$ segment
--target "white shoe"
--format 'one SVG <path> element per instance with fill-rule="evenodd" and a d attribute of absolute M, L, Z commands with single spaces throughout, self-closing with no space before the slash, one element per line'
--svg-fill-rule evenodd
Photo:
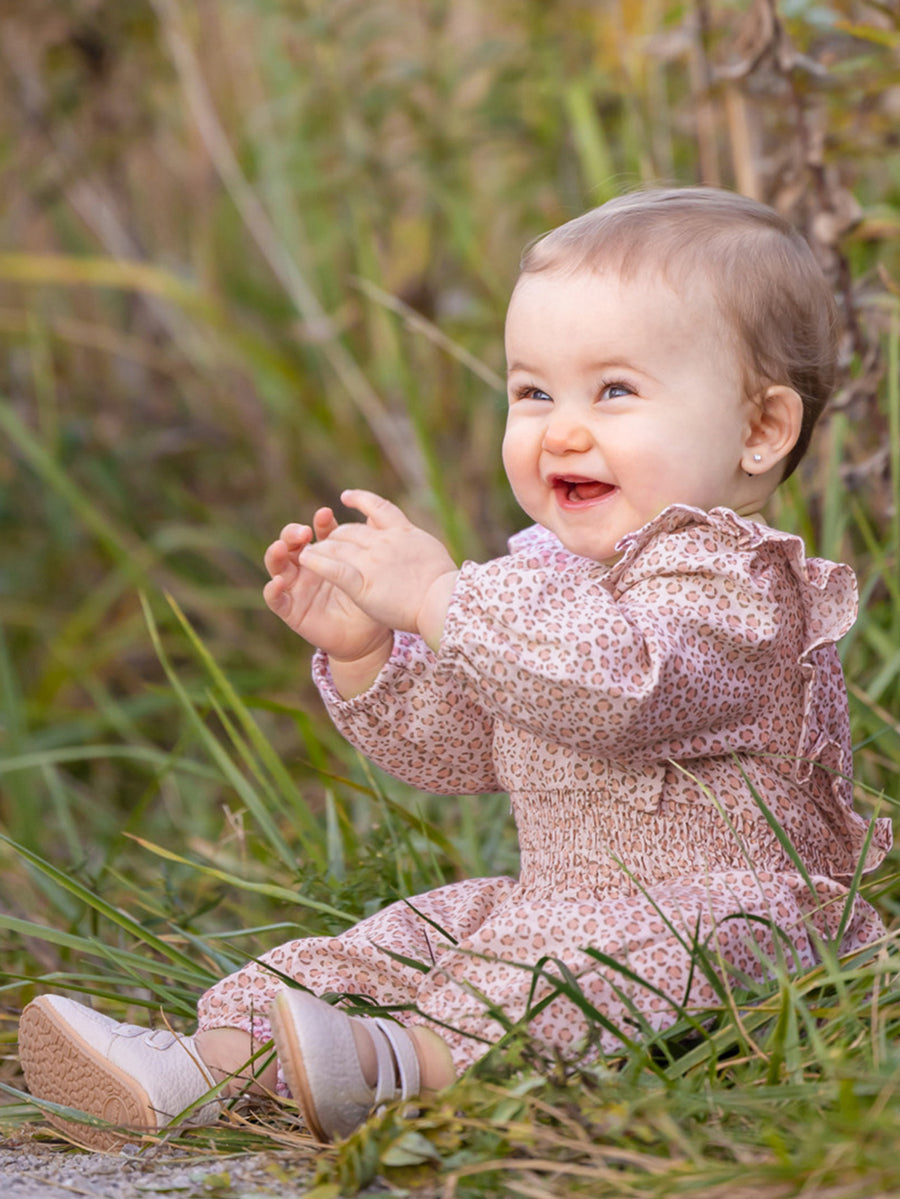
<path fill-rule="evenodd" d="M 351 1134 L 381 1103 L 418 1096 L 420 1089 L 420 1070 L 415 1048 L 407 1031 L 395 1021 L 379 1018 L 351 1017 L 344 1011 L 296 988 L 285 987 L 276 994 L 268 1013 L 278 1057 L 292 1095 L 296 1099 L 309 1129 L 323 1142 Z M 377 1065 L 377 1082 L 370 1087 L 363 1074 L 351 1025 L 362 1023 L 373 1040 Z"/>
<path fill-rule="evenodd" d="M 200 1060 L 191 1037 L 178 1036 L 165 1029 L 149 1030 L 118 1022 L 90 1008 L 62 996 L 44 994 L 24 1009 L 19 1026 L 19 1055 L 28 1088 L 33 1096 L 85 1112 L 123 1129 L 156 1132 L 173 1122 L 216 1084 Z M 48 1112 L 47 1118 L 85 1145 L 99 1149 L 119 1148 L 128 1134 L 72 1121 Z M 184 1124 L 213 1124 L 222 1106 L 216 1098 L 188 1114 Z"/>

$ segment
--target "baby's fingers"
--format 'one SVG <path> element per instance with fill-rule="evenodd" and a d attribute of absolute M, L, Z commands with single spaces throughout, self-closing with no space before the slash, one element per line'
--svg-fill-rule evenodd
<path fill-rule="evenodd" d="M 284 527 L 279 538 L 265 550 L 264 562 L 269 575 L 274 577 L 288 571 L 293 578 L 296 573 L 296 561 L 298 553 L 312 541 L 312 531 L 309 526 L 293 524 Z"/>
<path fill-rule="evenodd" d="M 364 587 L 364 579 L 361 571 L 347 559 L 335 543 L 334 538 L 315 543 L 303 551 L 300 568 L 308 570 L 321 579 L 333 585 L 353 599 L 358 598 Z M 341 532 L 343 533 L 347 526 L 343 526 Z"/>
<path fill-rule="evenodd" d="M 282 529 L 279 538 L 291 552 L 296 552 L 310 543 L 313 535 L 312 528 L 308 525 L 291 522 Z"/>
<path fill-rule="evenodd" d="M 317 540 L 323 540 L 338 528 L 338 524 L 331 508 L 325 507 L 320 509 L 315 513 L 313 521 L 313 527 L 315 534 Z"/>
<path fill-rule="evenodd" d="M 289 553 L 284 543 L 279 540 L 267 546 L 264 556 L 264 564 L 270 576 L 274 577 L 280 574 L 289 561 Z"/>
<path fill-rule="evenodd" d="M 271 544 L 265 551 L 264 562 L 267 571 L 272 578 L 282 575 L 288 572 L 296 573 L 296 552 L 292 554 L 285 542 L 279 539 Z"/>
<path fill-rule="evenodd" d="M 343 491 L 340 498 L 344 504 L 361 512 L 372 526 L 379 529 L 400 528 L 409 527 L 410 522 L 402 510 L 391 502 L 372 492 L 362 489 L 351 489 Z"/>
<path fill-rule="evenodd" d="M 290 596 L 286 589 L 282 576 L 277 576 L 264 585 L 263 593 L 264 601 L 271 611 L 277 615 L 284 617 L 290 611 L 291 605 Z"/>

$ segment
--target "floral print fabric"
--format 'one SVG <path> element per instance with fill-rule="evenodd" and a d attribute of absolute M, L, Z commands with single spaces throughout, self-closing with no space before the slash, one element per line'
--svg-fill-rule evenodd
<path fill-rule="evenodd" d="M 371 761 L 422 789 L 445 794 L 509 791 L 521 848 L 521 877 L 467 880 L 391 905 L 336 937 L 290 941 L 217 984 L 200 1000 L 200 1027 L 237 1026 L 267 1039 L 266 1009 L 284 973 L 316 992 L 357 992 L 384 1004 L 415 1005 L 401 1020 L 430 1022 L 446 1039 L 459 1069 L 475 1061 L 502 1032 L 491 1007 L 517 1020 L 552 984 L 534 992 L 531 966 L 542 960 L 564 963 L 594 1007 L 631 1035 L 637 1019 L 656 1029 L 673 1021 L 677 1004 L 708 1006 L 716 996 L 709 978 L 693 966 L 691 946 L 697 941 L 728 970 L 760 978 L 781 952 L 796 967 L 817 961 L 817 939 L 843 933 L 844 952 L 869 943 L 885 931 L 873 909 L 858 897 L 846 913 L 846 885 L 866 851 L 865 870 L 877 867 L 890 845 L 890 821 L 867 822 L 852 810 L 851 759 L 845 690 L 834 643 L 853 624 L 856 588 L 850 568 L 806 557 L 800 540 L 719 508 L 709 513 L 676 505 L 620 543 L 621 557 L 612 568 L 572 555 L 547 531 L 535 528 L 513 538 L 508 557 L 462 567 L 437 655 L 416 636 L 397 633 L 392 657 L 368 692 L 344 701 L 334 689 L 324 654 L 314 660 L 314 676 L 335 724 Z M 557 997 L 529 1024 L 535 1036 L 560 1050 L 575 1045 L 585 1036 L 584 1018 L 570 1001 Z M 812 881 L 809 887 L 775 828 L 777 822 Z M 389 956 L 384 949 L 429 966 L 425 973 Z M 617 1036 L 603 1032 L 602 1048 L 615 1049 Z"/>

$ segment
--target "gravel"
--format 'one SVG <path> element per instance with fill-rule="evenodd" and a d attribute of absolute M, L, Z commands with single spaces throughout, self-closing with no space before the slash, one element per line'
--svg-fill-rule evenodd
<path fill-rule="evenodd" d="M 138 1153 L 135 1146 L 126 1146 L 124 1151 L 114 1154 L 89 1153 L 25 1138 L 10 1138 L 0 1142 L 0 1196 L 4 1199 L 72 1199 L 75 1195 L 94 1199 L 151 1199 L 155 1196 L 171 1195 L 181 1199 L 254 1199 L 276 1195 L 283 1199 L 300 1199 L 307 1192 L 311 1161 L 296 1153 L 262 1152 L 227 1156 L 213 1155 L 205 1157 L 160 1146 Z"/>

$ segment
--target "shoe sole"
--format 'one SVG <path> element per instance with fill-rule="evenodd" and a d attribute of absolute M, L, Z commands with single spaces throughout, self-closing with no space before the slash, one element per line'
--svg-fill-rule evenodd
<path fill-rule="evenodd" d="M 268 1013 L 274 1039 L 280 1050 L 278 1057 L 286 1080 L 292 1095 L 297 1102 L 307 1127 L 322 1144 L 329 1144 L 333 1138 L 326 1133 L 319 1121 L 310 1086 L 303 1062 L 303 1051 L 296 1034 L 296 1029 L 284 994 L 278 993 L 272 1003 Z"/>
<path fill-rule="evenodd" d="M 38 998 L 28 1005 L 20 1020 L 20 1060 L 28 1088 L 35 1097 L 82 1111 L 120 1127 L 122 1132 L 67 1120 L 51 1112 L 44 1113 L 47 1119 L 82 1145 L 104 1151 L 119 1148 L 132 1135 L 158 1131 L 157 1117 L 147 1094 L 137 1081 L 103 1057 L 98 1050 L 78 1034 L 52 1006 Z"/>

